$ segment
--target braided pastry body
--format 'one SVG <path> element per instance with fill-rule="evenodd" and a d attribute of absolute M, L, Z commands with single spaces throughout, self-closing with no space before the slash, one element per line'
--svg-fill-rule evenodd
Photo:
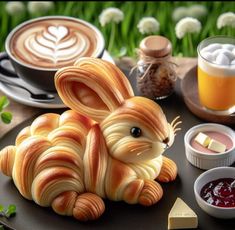
<path fill-rule="evenodd" d="M 55 82 L 60 97 L 71 110 L 66 111 L 61 115 L 51 113 L 42 115 L 35 119 L 31 125 L 23 129 L 18 135 L 14 146 L 7 146 L 0 153 L 0 170 L 6 175 L 12 177 L 15 184 L 21 194 L 26 198 L 34 201 L 41 206 L 47 207 L 51 206 L 57 214 L 73 216 L 82 221 L 97 219 L 104 211 L 105 207 L 102 198 L 106 198 L 116 201 L 123 200 L 130 204 L 139 203 L 148 207 L 162 198 L 163 191 L 160 185 L 155 179 L 164 182 L 173 181 L 177 174 L 177 168 L 174 162 L 162 156 L 165 149 L 173 143 L 177 122 L 170 124 L 166 121 L 165 116 L 161 109 L 155 102 L 143 97 L 135 97 L 128 81 L 120 70 L 112 64 L 100 59 L 90 58 L 82 58 L 74 66 L 63 68 L 56 73 Z"/>

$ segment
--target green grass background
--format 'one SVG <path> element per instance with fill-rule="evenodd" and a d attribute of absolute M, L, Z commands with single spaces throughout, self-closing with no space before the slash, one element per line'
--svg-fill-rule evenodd
<path fill-rule="evenodd" d="M 83 1 L 76 2 L 68 1 L 60 1 L 58 2 L 54 2 L 54 8 L 48 12 L 34 15 L 30 15 L 27 10 L 21 15 L 9 16 L 6 11 L 5 6 L 6 2 L 0 2 L 0 48 L 2 52 L 4 49 L 4 42 L 9 32 L 18 24 L 26 20 L 40 16 L 51 15 L 65 15 L 83 19 L 97 26 L 102 32 L 106 41 L 106 47 L 107 49 L 110 34 L 111 24 L 101 27 L 99 20 L 99 16 L 103 9 L 110 7 L 116 7 L 123 11 L 124 15 L 124 19 L 120 24 L 116 25 L 116 33 L 114 45 L 111 51 L 109 50 L 113 56 L 118 56 L 121 50 L 124 46 L 127 50 L 126 55 L 134 57 L 135 55 L 135 50 L 139 45 L 140 41 L 147 35 L 141 35 L 137 28 L 137 24 L 142 17 L 151 16 L 155 17 L 160 23 L 160 31 L 155 34 L 163 35 L 171 40 L 173 47 L 173 56 L 196 56 L 196 47 L 200 41 L 207 37 L 215 35 L 226 35 L 235 36 L 235 28 L 229 30 L 225 28 L 219 31 L 216 27 L 216 22 L 219 15 L 225 12 L 235 12 L 235 2 L 212 1 L 190 2 L 166 2 L 162 1 L 158 2 L 149 1 L 137 2 L 125 2 L 111 1 L 107 2 Z M 201 33 L 192 35 L 194 51 L 190 53 L 188 48 L 187 39 L 177 39 L 175 33 L 175 23 L 172 18 L 172 13 L 174 9 L 180 6 L 189 6 L 195 4 L 200 4 L 205 6 L 209 12 L 207 16 L 201 19 L 202 27 Z M 27 1 L 23 3 L 27 6 Z"/>

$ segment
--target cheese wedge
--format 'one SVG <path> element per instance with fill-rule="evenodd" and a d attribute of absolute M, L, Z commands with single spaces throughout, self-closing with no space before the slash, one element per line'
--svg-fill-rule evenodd
<path fill-rule="evenodd" d="M 196 214 L 182 199 L 178 198 L 177 198 L 169 214 L 168 215 L 168 229 L 188 229 L 197 228 L 198 224 L 198 219 Z"/>
<path fill-rule="evenodd" d="M 216 152 L 220 153 L 225 152 L 226 148 L 226 145 L 225 145 L 220 142 L 213 139 L 211 139 L 210 144 L 209 142 L 208 149 L 209 149 Z"/>
<path fill-rule="evenodd" d="M 207 147 L 208 146 L 211 139 L 210 138 L 210 137 L 205 134 L 201 132 L 200 131 L 196 137 L 195 136 L 195 141 L 201 145 L 205 147 Z"/>

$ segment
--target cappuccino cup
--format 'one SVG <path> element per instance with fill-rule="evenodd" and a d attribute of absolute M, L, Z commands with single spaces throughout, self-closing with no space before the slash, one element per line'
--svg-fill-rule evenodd
<path fill-rule="evenodd" d="M 204 40 L 199 44 L 197 49 L 198 53 L 198 86 L 199 98 L 202 105 L 207 109 L 215 111 L 222 111 L 224 112 L 235 109 L 235 38 L 223 36 L 216 36 L 214 37 L 210 37 Z"/>
<path fill-rule="evenodd" d="M 93 25 L 83 20 L 65 16 L 47 16 L 45 17 L 41 17 L 27 21 L 19 25 L 10 32 L 5 42 L 5 53 L 1 55 L 0 60 L 9 59 L 14 68 L 16 75 L 34 87 L 48 91 L 56 91 L 54 83 L 54 76 L 57 70 L 64 67 L 73 65 L 76 60 L 81 57 L 94 57 L 101 58 L 103 54 L 105 46 L 104 38 L 101 32 Z M 13 76 L 12 72 L 1 66 L 0 71 L 3 74 Z"/>

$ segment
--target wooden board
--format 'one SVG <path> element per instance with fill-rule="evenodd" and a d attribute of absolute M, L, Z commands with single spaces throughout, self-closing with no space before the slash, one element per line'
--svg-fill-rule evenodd
<path fill-rule="evenodd" d="M 187 72 L 185 76 L 181 81 L 181 89 L 182 93 L 185 103 L 191 112 L 200 118 L 207 121 L 218 123 L 235 125 L 235 114 L 229 115 L 220 115 L 215 113 L 215 112 L 208 110 L 201 105 L 199 99 L 198 92 L 197 71 L 197 66 L 194 66 L 192 69 Z"/>

